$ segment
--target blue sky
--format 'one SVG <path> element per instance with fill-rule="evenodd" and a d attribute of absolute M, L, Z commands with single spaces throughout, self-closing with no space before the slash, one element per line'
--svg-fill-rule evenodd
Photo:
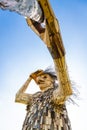
<path fill-rule="evenodd" d="M 40 39 L 32 31 L 27 25 L 27 24 L 23 16 L 20 16 L 20 15 L 13 12 L 6 11 L 0 10 L 0 114 L 2 118 L 0 118 L 0 122 L 2 122 L 0 125 L 0 129 L 3 130 L 7 129 L 10 130 L 20 130 L 26 113 L 25 109 L 25 105 L 19 104 L 14 102 L 16 91 L 21 87 L 28 77 L 30 73 L 40 68 L 44 69 L 49 66 L 52 65 L 53 67 L 53 62 L 51 57 L 46 47 Z M 70 78 L 77 84 L 76 87 L 79 86 L 80 95 L 79 106 L 76 106 L 71 104 L 67 106 L 73 130 L 87 130 L 86 121 L 87 111 L 86 113 L 87 107 L 87 91 L 86 87 L 87 81 L 86 79 L 87 75 L 87 68 L 86 70 L 87 62 L 87 57 L 86 59 L 87 51 L 87 1 L 85 0 L 58 0 L 56 1 L 50 0 L 53 9 L 57 18 L 58 18 L 63 41 L 65 47 L 66 53 L 66 60 L 68 67 Z M 38 90 L 38 88 L 33 81 L 30 85 L 30 87 L 29 92 L 33 92 Z"/>

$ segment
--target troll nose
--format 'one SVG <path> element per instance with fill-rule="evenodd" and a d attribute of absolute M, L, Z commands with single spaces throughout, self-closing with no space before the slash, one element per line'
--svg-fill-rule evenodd
<path fill-rule="evenodd" d="M 37 82 L 44 82 L 44 78 L 42 77 L 37 77 Z"/>

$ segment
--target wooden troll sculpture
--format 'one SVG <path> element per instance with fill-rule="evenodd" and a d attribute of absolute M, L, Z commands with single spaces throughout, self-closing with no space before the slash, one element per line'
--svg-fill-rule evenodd
<path fill-rule="evenodd" d="M 58 21 L 56 18 L 54 13 L 49 2 L 49 0 L 0 0 L 0 8 L 5 9 L 3 10 L 7 9 L 11 11 L 14 11 L 26 17 L 27 24 L 31 27 L 31 28 L 41 39 L 44 42 L 48 49 L 53 59 L 54 64 L 55 68 L 55 72 L 49 68 L 45 70 L 36 70 L 38 71 L 32 73 L 29 77 L 25 83 L 19 90 L 16 95 L 15 101 L 18 102 L 23 103 L 27 105 L 27 112 L 23 125 L 22 130 L 71 130 L 71 125 L 68 116 L 65 104 L 66 100 L 72 95 L 72 90 L 70 80 L 68 75 L 66 62 L 65 59 L 65 50 L 63 44 L 59 26 Z M 34 80 L 39 87 L 41 91 L 34 94 L 30 94 L 26 93 L 25 92 L 29 84 L 32 79 Z M 55 82 L 58 80 L 58 83 Z"/>

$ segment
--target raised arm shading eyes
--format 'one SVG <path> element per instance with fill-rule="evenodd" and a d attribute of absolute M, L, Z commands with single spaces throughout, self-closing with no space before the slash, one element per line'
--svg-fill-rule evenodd
<path fill-rule="evenodd" d="M 30 94 L 25 93 L 26 90 L 32 78 L 30 77 L 29 77 L 24 84 L 18 91 L 16 94 L 15 101 L 16 102 L 26 104 L 30 104 L 32 100 L 32 95 Z"/>
<path fill-rule="evenodd" d="M 42 71 L 44 70 L 37 70 L 36 72 L 32 73 L 31 74 L 24 84 L 18 91 L 16 94 L 15 101 L 16 102 L 17 102 L 29 105 L 30 104 L 32 100 L 32 96 L 34 95 L 30 94 L 25 93 L 26 89 L 28 88 L 29 84 L 33 78 L 36 83 L 36 77 L 44 72 Z"/>

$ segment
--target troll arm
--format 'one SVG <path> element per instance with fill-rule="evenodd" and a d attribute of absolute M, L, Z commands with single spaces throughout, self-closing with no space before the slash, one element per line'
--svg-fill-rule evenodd
<path fill-rule="evenodd" d="M 18 91 L 16 94 L 15 101 L 16 102 L 22 103 L 25 104 L 29 104 L 30 103 L 32 99 L 32 95 L 30 94 L 25 93 L 26 90 L 32 78 L 30 77 L 29 77 L 24 84 Z"/>
<path fill-rule="evenodd" d="M 62 39 L 59 26 L 58 21 L 55 16 L 50 5 L 49 1 L 47 0 L 39 0 L 42 10 L 43 8 L 44 16 L 44 22 L 45 24 L 44 29 L 38 22 L 38 27 L 34 24 L 37 23 L 29 19 L 26 19 L 28 24 L 31 28 L 43 41 L 46 45 L 53 59 L 54 63 L 57 76 L 59 82 L 59 86 L 57 90 L 56 89 L 54 93 L 53 94 L 53 99 L 57 104 L 61 104 L 64 103 L 64 102 L 67 98 L 69 96 L 72 94 L 72 90 L 70 80 L 68 75 L 66 62 L 65 57 L 65 50 L 64 48 Z"/>

